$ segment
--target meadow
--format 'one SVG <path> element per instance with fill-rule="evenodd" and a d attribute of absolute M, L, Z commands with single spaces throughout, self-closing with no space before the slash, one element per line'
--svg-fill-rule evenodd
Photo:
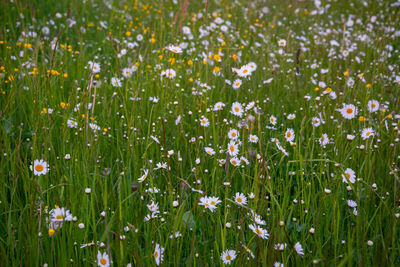
<path fill-rule="evenodd" d="M 7 266 L 299 266 L 400 266 L 400 142 L 400 1 L 339 0 L 289 1 L 167 0 L 153 1 L 71 0 L 67 1 L 3 0 L 0 6 L 0 266 Z"/>

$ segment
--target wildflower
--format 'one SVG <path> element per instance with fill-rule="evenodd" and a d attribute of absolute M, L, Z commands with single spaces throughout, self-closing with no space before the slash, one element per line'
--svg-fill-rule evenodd
<path fill-rule="evenodd" d="M 237 102 L 234 102 L 232 105 L 231 112 L 233 115 L 241 117 L 243 114 L 243 109 L 241 104 Z"/>
<path fill-rule="evenodd" d="M 294 248 L 297 253 L 298 254 L 302 256 L 304 255 L 303 249 L 301 244 L 298 242 L 297 242 L 294 247 Z"/>
<path fill-rule="evenodd" d="M 144 173 L 138 180 L 139 183 L 141 183 L 147 178 L 149 171 L 150 170 L 146 169 L 145 168 Z"/>
<path fill-rule="evenodd" d="M 157 266 L 161 264 L 159 263 L 162 263 L 163 259 L 164 248 L 157 243 L 154 251 L 154 256 L 156 263 Z"/>
<path fill-rule="evenodd" d="M 319 139 L 319 143 L 323 146 L 324 146 L 329 143 L 329 139 L 327 134 L 323 134 Z"/>
<path fill-rule="evenodd" d="M 214 155 L 215 153 L 214 149 L 213 149 L 209 147 L 205 147 L 205 152 L 209 155 Z"/>
<path fill-rule="evenodd" d="M 272 115 L 271 115 L 269 119 L 269 121 L 272 125 L 276 125 L 277 121 L 276 117 Z"/>
<path fill-rule="evenodd" d="M 257 234 L 260 238 L 264 239 L 268 239 L 269 235 L 267 231 L 268 230 L 266 230 L 262 228 L 257 225 L 250 224 L 249 227 L 253 232 Z"/>
<path fill-rule="evenodd" d="M 202 117 L 200 121 L 200 125 L 204 127 L 208 127 L 210 124 L 208 119 L 204 117 Z"/>
<path fill-rule="evenodd" d="M 76 124 L 78 123 L 72 120 L 68 119 L 67 122 L 67 126 L 71 128 L 76 128 L 78 124 Z"/>
<path fill-rule="evenodd" d="M 231 129 L 228 133 L 228 138 L 232 140 L 234 140 L 238 139 L 239 135 L 239 132 L 235 129 Z"/>
<path fill-rule="evenodd" d="M 69 210 L 67 210 L 66 212 L 64 208 L 59 208 L 57 205 L 56 208 L 51 210 L 49 213 L 49 214 L 51 217 L 51 221 L 54 222 L 72 221 L 73 217 Z"/>
<path fill-rule="evenodd" d="M 355 201 L 351 200 L 347 200 L 347 203 L 350 208 L 354 208 L 357 207 L 357 203 Z"/>
<path fill-rule="evenodd" d="M 242 193 L 237 192 L 235 196 L 235 202 L 240 205 L 245 205 L 247 204 L 247 200 L 246 196 Z"/>
<path fill-rule="evenodd" d="M 236 252 L 233 250 L 226 250 L 221 254 L 221 258 L 224 264 L 226 264 L 230 265 L 232 261 L 236 258 Z"/>
<path fill-rule="evenodd" d="M 214 106 L 214 110 L 213 108 L 214 111 L 222 110 L 225 105 L 225 104 L 221 102 L 217 102 Z"/>
<path fill-rule="evenodd" d="M 102 267 L 106 267 L 110 266 L 112 262 L 110 261 L 109 256 L 105 251 L 102 255 L 100 251 L 98 251 L 97 258 L 97 260 L 98 266 Z"/>
<path fill-rule="evenodd" d="M 241 77 L 249 77 L 247 76 L 251 75 L 251 71 L 249 67 L 246 65 L 242 66 L 237 72 L 238 76 Z"/>
<path fill-rule="evenodd" d="M 343 105 L 342 109 L 338 109 L 339 112 L 341 112 L 342 116 L 347 119 L 352 119 L 357 115 L 358 111 L 356 107 L 352 104 L 343 104 Z"/>
<path fill-rule="evenodd" d="M 230 163 L 234 166 L 238 166 L 240 164 L 240 160 L 236 157 L 232 157 L 231 159 L 230 157 Z"/>
<path fill-rule="evenodd" d="M 231 156 L 236 156 L 239 152 L 238 144 L 233 140 L 228 143 L 228 154 Z"/>
<path fill-rule="evenodd" d="M 295 117 L 295 114 L 289 114 L 287 117 L 288 120 L 292 120 L 295 119 L 296 115 Z"/>
<path fill-rule="evenodd" d="M 120 79 L 116 78 L 117 77 L 112 77 L 111 82 L 114 88 L 115 87 L 121 87 L 121 83 Z"/>
<path fill-rule="evenodd" d="M 131 76 L 132 70 L 131 68 L 126 68 L 122 69 L 122 74 L 125 78 L 129 78 Z"/>
<path fill-rule="evenodd" d="M 275 262 L 274 265 L 274 267 L 284 267 L 284 264 L 279 262 Z"/>
<path fill-rule="evenodd" d="M 292 142 L 295 138 L 295 135 L 293 130 L 294 129 L 288 128 L 285 133 L 285 137 L 288 142 Z"/>
<path fill-rule="evenodd" d="M 285 47 L 286 45 L 286 40 L 282 39 L 280 40 L 279 40 L 278 44 L 280 45 L 278 46 Z"/>
<path fill-rule="evenodd" d="M 232 84 L 233 89 L 237 89 L 240 88 L 241 84 L 242 86 L 242 81 L 239 79 L 235 79 L 237 80 L 233 81 L 233 86 Z"/>
<path fill-rule="evenodd" d="M 165 72 L 165 75 L 170 79 L 171 79 L 175 78 L 176 74 L 175 70 L 171 69 L 167 69 Z"/>
<path fill-rule="evenodd" d="M 101 129 L 99 126 L 94 123 L 89 123 L 89 127 L 95 132 Z"/>
<path fill-rule="evenodd" d="M 352 169 L 348 168 L 345 170 L 345 174 L 342 175 L 342 181 L 346 183 L 348 183 L 349 180 L 351 184 L 355 183 L 355 173 Z"/>
<path fill-rule="evenodd" d="M 369 112 L 373 113 L 374 112 L 378 111 L 379 109 L 379 102 L 376 100 L 369 100 L 367 104 Z"/>
<path fill-rule="evenodd" d="M 363 140 L 370 138 L 372 136 L 374 136 L 374 130 L 371 128 L 364 128 L 362 131 L 361 137 L 362 135 Z"/>
<path fill-rule="evenodd" d="M 317 117 L 313 117 L 312 120 L 312 124 L 315 128 L 316 127 L 320 126 L 321 122 L 319 118 Z"/>
<path fill-rule="evenodd" d="M 46 161 L 40 160 L 34 160 L 33 166 L 32 164 L 29 169 L 34 171 L 34 175 L 38 176 L 42 175 L 46 175 L 49 170 L 49 168 Z"/>
<path fill-rule="evenodd" d="M 249 135 L 249 142 L 253 143 L 257 143 L 258 142 L 258 138 L 257 135 Z"/>
<path fill-rule="evenodd" d="M 183 52 L 182 48 L 178 46 L 173 45 L 169 45 L 167 48 L 168 50 L 174 53 L 177 53 L 178 54 Z"/>
<path fill-rule="evenodd" d="M 100 64 L 95 62 L 89 61 L 88 63 L 91 71 L 95 74 L 95 73 L 99 73 L 101 68 L 100 69 Z"/>

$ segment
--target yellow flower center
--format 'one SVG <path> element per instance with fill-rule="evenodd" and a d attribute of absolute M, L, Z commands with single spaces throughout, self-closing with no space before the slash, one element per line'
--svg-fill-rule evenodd
<path fill-rule="evenodd" d="M 154 255 L 157 259 L 158 255 L 158 253 L 159 252 L 155 251 Z"/>
<path fill-rule="evenodd" d="M 345 111 L 349 114 L 350 114 L 354 111 L 350 108 L 349 108 Z"/>
<path fill-rule="evenodd" d="M 260 235 L 262 234 L 262 231 L 258 229 L 255 229 L 255 232 Z"/>
<path fill-rule="evenodd" d="M 107 260 L 103 258 L 101 258 L 100 261 L 101 264 L 104 265 L 107 263 Z"/>
<path fill-rule="evenodd" d="M 57 214 L 56 219 L 60 219 L 58 220 L 63 219 L 63 215 L 58 215 Z"/>
<path fill-rule="evenodd" d="M 226 258 L 226 260 L 230 261 L 231 260 L 231 256 L 229 255 L 227 255 Z"/>
<path fill-rule="evenodd" d="M 242 199 L 241 198 L 237 198 L 237 202 L 241 203 L 242 201 Z"/>
<path fill-rule="evenodd" d="M 236 107 L 233 109 L 237 112 L 239 112 L 239 108 L 237 107 Z"/>
<path fill-rule="evenodd" d="M 44 167 L 40 164 L 39 164 L 35 166 L 35 170 L 38 172 L 39 172 L 43 171 Z"/>

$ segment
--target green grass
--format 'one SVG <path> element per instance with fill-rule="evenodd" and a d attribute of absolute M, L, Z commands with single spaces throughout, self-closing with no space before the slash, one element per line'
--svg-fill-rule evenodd
<path fill-rule="evenodd" d="M 4 266 L 61 266 L 73 264 L 80 266 L 97 266 L 97 251 L 108 253 L 116 266 L 155 266 L 154 251 L 157 243 L 164 248 L 162 266 L 222 266 L 221 254 L 228 249 L 237 252 L 231 266 L 273 266 L 276 261 L 288 266 L 396 266 L 400 264 L 399 203 L 399 167 L 400 73 L 399 8 L 390 1 L 325 1 L 319 14 L 313 1 L 206 1 L 188 1 L 187 12 L 183 1 L 100 1 L 15 1 L 0 2 L 0 140 L 1 147 L 0 170 L 0 259 Z M 229 129 L 237 129 L 240 135 L 239 158 L 243 156 L 248 162 L 234 167 L 227 152 Z M 49 226 L 50 212 L 57 205 L 70 211 L 74 219 L 62 222 L 62 227 Z M 252 222 L 250 209 L 260 215 L 269 234 L 268 240 L 258 237 L 249 227 Z M 198 204 L 202 196 L 216 196 L 222 201 L 213 212 Z M 252 61 L 258 66 L 247 79 L 239 77 L 232 69 L 240 67 Z M 258 111 L 252 108 L 239 117 L 231 113 L 232 103 L 250 104 L 253 100 Z M 49 172 L 36 177 L 29 167 L 40 158 L 48 163 Z M 359 113 L 352 119 L 345 119 L 338 110 L 345 104 L 355 104 Z M 158 217 L 144 223 L 152 200 L 160 206 Z M 347 167 L 355 172 L 356 182 L 347 184 L 341 180 Z M 237 191 L 247 195 L 248 205 L 240 206 L 233 200 Z M 165 48 L 170 44 L 176 45 L 187 42 L 182 54 L 175 54 Z M 90 71 L 88 61 L 99 62 L 101 69 L 96 75 Z M 295 137 L 292 144 L 284 139 L 287 128 L 294 129 Z M 130 78 L 123 78 L 122 68 L 137 66 Z M 380 105 L 376 113 L 368 110 L 369 100 L 377 100 Z M 360 133 L 371 126 L 376 134 L 364 140 Z M 177 71 L 174 79 L 160 76 L 167 68 Z M 236 91 L 225 80 L 232 82 L 238 78 L 244 83 Z M 357 202 L 357 216 L 347 204 L 347 199 Z M 326 133 L 330 142 L 324 147 L 317 140 Z M 112 87 L 111 77 L 121 78 L 121 87 Z M 294 248 L 297 241 L 303 246 L 304 256 L 299 255 Z M 226 104 L 222 111 L 214 111 L 214 104 L 220 101 Z M 279 150 L 271 138 L 277 138 L 288 155 Z M 312 125 L 313 116 L 324 121 L 317 128 Z M 207 128 L 200 125 L 203 115 L 211 122 Z M 248 142 L 249 134 L 258 135 L 258 143 Z M 271 114 L 278 120 L 273 130 L 269 121 Z M 77 122 L 78 128 L 67 127 L 69 118 Z M 205 147 L 212 147 L 216 153 L 212 156 L 206 154 Z M 274 245 L 287 243 L 283 251 L 275 250 Z M 167 164 L 167 169 L 155 169 L 158 162 Z M 100 127 L 95 133 L 88 124 L 93 122 Z M 147 179 L 142 183 L 137 181 L 149 169 Z M 184 33 L 184 25 L 190 29 L 192 37 Z M 150 193 L 148 188 L 158 188 L 160 193 Z M 94 245 L 83 248 L 79 246 L 93 241 Z M 286 46 L 278 46 L 281 39 L 286 40 Z M 49 27 L 49 34 L 42 33 L 43 27 Z M 356 136 L 351 142 L 347 137 L 348 133 Z M 288 114 L 295 114 L 295 120 L 287 119 Z M 242 244 L 254 253 L 253 259 Z M 337 97 L 330 98 L 329 91 L 335 92 Z M 355 82 L 352 87 L 347 84 L 350 78 Z M 181 237 L 169 238 L 178 231 Z M 156 97 L 158 102 L 149 101 L 149 97 Z M 130 49 L 128 42 L 138 44 Z M 36 32 L 37 36 L 29 36 L 28 32 Z M 213 56 L 220 53 L 221 60 Z"/>

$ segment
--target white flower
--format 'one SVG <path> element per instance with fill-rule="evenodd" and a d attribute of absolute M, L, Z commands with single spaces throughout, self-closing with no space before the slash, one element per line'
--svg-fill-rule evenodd
<path fill-rule="evenodd" d="M 345 174 L 342 175 L 342 181 L 346 183 L 348 183 L 349 180 L 350 182 L 351 183 L 355 183 L 355 173 L 352 169 L 348 168 L 345 170 Z"/>
<path fill-rule="evenodd" d="M 165 72 L 165 75 L 170 79 L 171 79 L 175 78 L 176 74 L 175 70 L 171 69 L 167 69 Z"/>
<path fill-rule="evenodd" d="M 78 124 L 76 124 L 78 123 L 72 120 L 68 119 L 67 122 L 67 126 L 71 128 L 76 128 Z"/>
<path fill-rule="evenodd" d="M 303 255 L 304 255 L 303 249 L 301 244 L 298 242 L 297 242 L 294 247 L 294 248 L 298 254 L 302 256 Z"/>
<path fill-rule="evenodd" d="M 88 63 L 91 71 L 94 73 L 99 73 L 101 68 L 100 69 L 100 64 L 95 62 L 89 61 Z"/>
<path fill-rule="evenodd" d="M 253 143 L 257 143 L 258 142 L 258 138 L 257 135 L 254 135 L 250 134 L 249 137 L 249 142 Z"/>
<path fill-rule="evenodd" d="M 292 142 L 295 138 L 295 134 L 293 130 L 294 129 L 288 128 L 285 133 L 285 137 L 288 142 Z"/>
<path fill-rule="evenodd" d="M 170 45 L 167 47 L 166 48 L 170 51 L 174 53 L 182 53 L 183 51 L 181 47 L 177 46 L 170 44 L 172 45 Z"/>
<path fill-rule="evenodd" d="M 369 112 L 373 113 L 374 112 L 378 111 L 379 109 L 379 102 L 376 100 L 369 100 L 367 104 Z"/>
<path fill-rule="evenodd" d="M 210 147 L 205 147 L 205 152 L 209 155 L 214 155 L 215 153 L 214 149 L 213 149 Z"/>
<path fill-rule="evenodd" d="M 280 45 L 278 46 L 285 47 L 286 45 L 286 40 L 282 39 L 280 40 L 279 40 L 278 44 Z"/>
<path fill-rule="evenodd" d="M 236 79 L 235 82 L 234 80 L 232 85 L 233 89 L 237 89 L 240 88 L 241 84 L 242 86 L 242 81 L 240 79 Z"/>
<path fill-rule="evenodd" d="M 214 111 L 222 110 L 225 105 L 225 104 L 221 102 L 217 102 L 214 106 L 214 110 L 213 108 Z"/>
<path fill-rule="evenodd" d="M 338 109 L 339 112 L 341 112 L 342 116 L 347 119 L 353 119 L 358 113 L 358 111 L 356 107 L 352 104 L 343 104 L 343 105 L 342 109 Z"/>
<path fill-rule="evenodd" d="M 235 196 L 235 202 L 240 205 L 247 205 L 247 200 L 246 196 L 242 193 L 237 192 Z"/>
<path fill-rule="evenodd" d="M 112 77 L 111 82 L 114 88 L 115 87 L 121 87 L 121 84 L 120 79 L 116 78 L 117 77 Z"/>
<path fill-rule="evenodd" d="M 157 243 L 154 251 L 154 256 L 156 263 L 157 266 L 161 264 L 163 260 L 163 256 L 164 248 Z"/>
<path fill-rule="evenodd" d="M 234 102 L 232 105 L 231 112 L 233 115 L 241 117 L 243 114 L 243 110 L 242 105 L 238 102 Z"/>
<path fill-rule="evenodd" d="M 236 258 L 236 252 L 233 250 L 225 250 L 221 255 L 221 260 L 222 260 L 224 264 L 226 264 L 230 265 L 232 261 Z"/>
<path fill-rule="evenodd" d="M 49 213 L 49 214 L 51 217 L 51 221 L 54 222 L 72 221 L 73 217 L 69 210 L 65 211 L 65 210 L 66 209 L 57 207 L 56 209 L 52 209 Z"/>
<path fill-rule="evenodd" d="M 374 131 L 373 129 L 369 127 L 370 128 L 365 128 L 362 130 L 362 134 L 361 135 L 363 139 L 364 140 L 369 138 L 373 136 L 374 136 Z"/>
<path fill-rule="evenodd" d="M 235 140 L 239 138 L 239 132 L 235 129 L 230 129 L 230 131 L 228 133 L 228 138 L 232 140 Z"/>
<path fill-rule="evenodd" d="M 49 170 L 48 163 L 43 160 L 34 160 L 33 166 L 32 164 L 29 169 L 34 171 L 34 175 L 38 176 L 42 175 L 46 175 Z"/>
<path fill-rule="evenodd" d="M 97 258 L 97 260 L 98 266 L 102 267 L 106 267 L 110 266 L 112 262 L 110 261 L 109 256 L 105 251 L 102 255 L 100 251 L 98 251 Z"/>
<path fill-rule="evenodd" d="M 354 208 L 357 207 L 357 203 L 355 201 L 351 200 L 347 200 L 347 203 L 350 208 Z"/>
<path fill-rule="evenodd" d="M 249 228 L 261 238 L 264 239 L 268 239 L 269 236 L 268 231 L 262 228 L 257 225 L 250 224 L 249 227 Z"/>

